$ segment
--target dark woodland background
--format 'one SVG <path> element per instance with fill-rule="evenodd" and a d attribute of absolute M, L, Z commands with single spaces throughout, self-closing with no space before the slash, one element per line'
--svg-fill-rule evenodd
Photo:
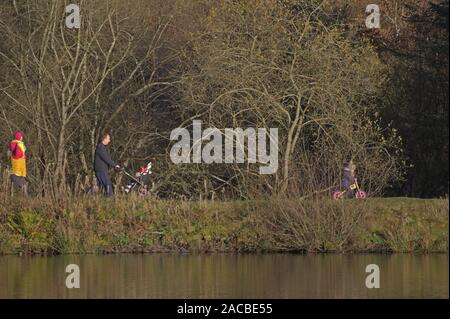
<path fill-rule="evenodd" d="M 0 6 L 0 117 L 1 171 L 7 168 L 6 150 L 15 130 L 23 131 L 28 149 L 28 173 L 33 192 L 39 195 L 84 192 L 92 180 L 92 161 L 95 145 L 101 132 L 108 131 L 112 134 L 111 154 L 131 172 L 151 159 L 155 165 L 154 192 L 163 197 L 188 197 L 251 198 L 267 194 L 302 196 L 328 191 L 338 185 L 343 162 L 354 158 L 362 185 L 372 195 L 437 197 L 448 195 L 449 88 L 448 61 L 449 2 L 445 0 L 401 0 L 377 1 L 381 9 L 381 29 L 365 28 L 366 0 L 328 1 L 306 0 L 226 1 L 142 0 L 128 1 L 79 1 L 82 18 L 81 30 L 67 29 L 64 24 L 66 5 L 75 1 L 2 0 Z M 202 119 L 205 127 L 278 127 L 280 138 L 279 171 L 272 176 L 257 175 L 258 165 L 173 165 L 168 156 L 170 131 L 177 127 L 189 127 L 193 119 Z M 115 178 L 117 184 L 124 183 L 118 174 Z"/>

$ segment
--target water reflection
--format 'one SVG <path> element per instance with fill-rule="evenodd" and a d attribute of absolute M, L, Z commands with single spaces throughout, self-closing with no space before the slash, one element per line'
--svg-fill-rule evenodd
<path fill-rule="evenodd" d="M 28 257 L 6 256 L 0 257 L 0 298 L 449 298 L 449 281 L 448 254 L 416 255 L 405 254 L 383 255 L 366 254 L 350 255 L 332 255 L 257 254 L 253 255 L 214 254 L 208 255 L 151 254 L 147 255 L 71 256 L 41 257 Z M 365 284 L 365 269 L 368 264 L 379 264 L 381 275 L 381 289 L 366 289 Z M 66 289 L 65 284 L 66 275 L 65 266 L 71 263 L 79 265 L 81 273 L 81 289 Z"/>

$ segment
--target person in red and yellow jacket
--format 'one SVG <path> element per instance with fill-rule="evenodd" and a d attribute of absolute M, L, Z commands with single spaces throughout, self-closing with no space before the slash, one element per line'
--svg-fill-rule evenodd
<path fill-rule="evenodd" d="M 26 177 L 26 148 L 23 141 L 23 137 L 22 133 L 18 132 L 14 135 L 14 140 L 11 141 L 9 151 L 10 149 L 11 167 L 11 180 L 14 185 L 22 189 L 25 195 L 27 195 L 27 184 L 25 179 Z"/>

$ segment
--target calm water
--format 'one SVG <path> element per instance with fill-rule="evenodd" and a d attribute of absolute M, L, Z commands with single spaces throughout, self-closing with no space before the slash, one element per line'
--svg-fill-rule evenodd
<path fill-rule="evenodd" d="M 149 254 L 145 255 L 75 256 L 29 257 L 7 256 L 0 257 L 0 298 L 449 298 L 449 271 L 448 254 L 415 255 L 407 254 L 381 255 L 365 254 L 361 255 L 310 255 L 276 254 L 237 255 L 227 254 L 196 255 Z M 380 269 L 380 289 L 366 289 L 365 284 L 365 269 L 368 264 L 377 264 Z M 80 289 L 67 289 L 65 285 L 66 275 L 65 266 L 72 263 L 80 266 Z"/>

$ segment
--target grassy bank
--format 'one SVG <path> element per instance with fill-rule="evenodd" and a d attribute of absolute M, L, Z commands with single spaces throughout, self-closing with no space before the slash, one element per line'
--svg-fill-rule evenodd
<path fill-rule="evenodd" d="M 24 199 L 3 197 L 0 202 L 0 254 L 65 253 L 157 252 L 162 251 L 193 251 L 197 252 L 226 251 L 297 251 L 320 252 L 408 252 L 415 251 L 438 252 L 448 251 L 448 199 L 423 200 L 402 198 L 372 199 L 364 201 L 349 200 L 337 202 L 325 199 L 302 201 L 285 200 L 214 202 L 206 201 L 200 202 L 152 200 L 132 197 L 100 198 L 93 197 L 70 199 L 58 203 L 41 199 Z"/>

